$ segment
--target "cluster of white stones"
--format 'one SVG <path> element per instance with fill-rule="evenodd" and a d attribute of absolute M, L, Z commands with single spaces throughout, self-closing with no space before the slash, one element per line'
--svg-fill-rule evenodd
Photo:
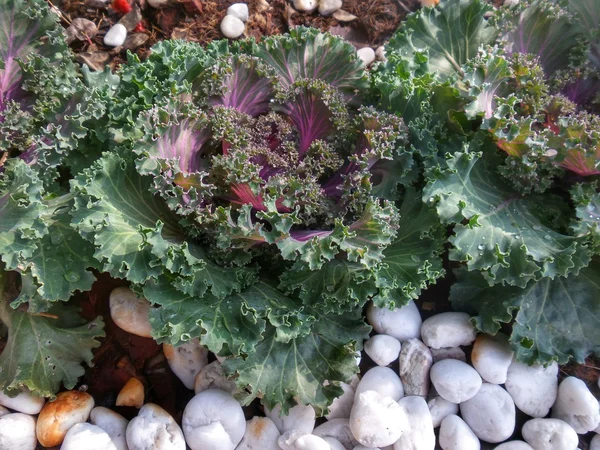
<path fill-rule="evenodd" d="M 249 17 L 249 12 L 248 5 L 244 3 L 235 3 L 228 8 L 225 17 L 221 20 L 220 29 L 224 36 L 230 39 L 235 39 L 243 35 L 245 28 L 245 23 Z"/>
<path fill-rule="evenodd" d="M 332 403 L 326 415 L 327 421 L 316 427 L 316 412 L 311 406 L 297 405 L 283 415 L 280 407 L 264 408 L 266 417 L 255 416 L 246 422 L 243 409 L 233 395 L 237 392 L 236 384 L 225 377 L 219 361 L 208 363 L 208 352 L 196 339 L 177 347 L 163 345 L 163 351 L 174 374 L 195 394 L 184 410 L 180 426 L 169 413 L 157 405 L 144 402 L 145 387 L 139 379 L 131 378 L 118 394 L 116 405 L 132 406 L 140 410 L 131 422 L 108 408 L 95 406 L 93 397 L 84 392 L 74 390 L 58 393 L 56 401 L 48 402 L 23 391 L 13 398 L 0 393 L 0 449 L 34 450 L 38 442 L 45 447 L 59 447 L 63 450 L 287 450 L 479 450 L 483 442 L 496 445 L 495 450 L 577 450 L 579 433 L 600 432 L 600 405 L 584 382 L 574 377 L 567 377 L 559 385 L 557 363 L 546 367 L 526 365 L 515 361 L 506 336 L 477 335 L 467 314 L 450 312 L 434 315 L 423 322 L 415 304 L 411 302 L 406 306 L 393 311 L 370 306 L 366 317 L 377 333 L 364 343 L 364 351 L 377 366 L 341 385 L 344 393 Z M 150 304 L 126 288 L 117 288 L 110 295 L 111 316 L 118 327 L 140 336 L 149 336 L 148 315 Z M 507 441 L 514 435 L 517 409 L 531 417 L 520 430 L 524 441 Z M 600 450 L 600 438 L 596 435 L 590 444 L 590 450 Z M 470 364 L 462 347 L 471 347 Z"/>

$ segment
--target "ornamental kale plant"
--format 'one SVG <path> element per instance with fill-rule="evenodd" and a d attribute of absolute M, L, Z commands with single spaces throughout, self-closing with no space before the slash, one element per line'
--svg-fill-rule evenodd
<path fill-rule="evenodd" d="M 373 92 L 382 107 L 403 117 L 408 127 L 413 154 L 420 164 L 424 178 L 422 201 L 435 208 L 440 220 L 451 228 L 449 258 L 462 265 L 456 272 L 457 282 L 452 286 L 451 300 L 455 309 L 474 313 L 477 328 L 494 335 L 504 323 L 512 323 L 511 343 L 518 359 L 529 363 L 566 362 L 572 357 L 581 363 L 589 353 L 600 351 L 599 298 L 600 264 L 598 258 L 598 175 L 600 171 L 600 122 L 597 114 L 600 77 L 598 59 L 600 16 L 594 0 L 520 2 L 519 6 L 497 10 L 482 1 L 448 0 L 436 8 L 425 8 L 409 17 L 387 46 L 388 61 L 379 67 L 372 79 Z"/>

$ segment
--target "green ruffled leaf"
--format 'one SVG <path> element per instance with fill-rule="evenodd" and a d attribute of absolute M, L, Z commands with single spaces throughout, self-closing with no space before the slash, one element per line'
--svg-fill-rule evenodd
<path fill-rule="evenodd" d="M 490 171 L 481 155 L 476 153 L 458 153 L 447 158 L 447 168 L 430 170 L 429 181 L 424 191 L 424 198 L 435 204 L 441 219 L 446 223 L 456 223 L 453 235 L 450 240 L 454 247 L 450 252 L 450 259 L 467 263 L 468 270 L 482 270 L 491 284 L 502 283 L 523 287 L 531 280 L 543 277 L 565 276 L 571 273 L 576 273 L 590 262 L 591 252 L 586 245 L 587 239 L 569 236 L 552 229 L 537 216 L 537 205 L 540 200 L 537 196 L 522 197 L 508 188 L 499 177 Z M 542 202 L 556 201 L 551 196 Z"/>
<path fill-rule="evenodd" d="M 588 355 L 600 353 L 600 266 L 600 262 L 596 259 L 587 267 L 582 269 L 577 276 L 573 274 L 566 277 L 546 278 L 528 283 L 525 288 L 496 286 L 490 287 L 480 275 L 463 271 L 458 273 L 458 283 L 451 288 L 451 300 L 454 308 L 458 310 L 469 311 L 477 315 L 474 320 L 476 327 L 483 332 L 493 334 L 498 332 L 503 323 L 509 323 L 514 319 L 510 340 L 517 359 L 528 364 L 545 364 L 555 360 L 560 364 L 566 364 L 572 358 L 579 363 L 583 363 Z"/>
<path fill-rule="evenodd" d="M 13 297 L 9 283 L 13 282 L 7 274 L 0 272 L 0 319 L 8 328 L 8 338 L 4 349 L 0 356 L 0 388 L 9 393 L 17 393 L 21 387 L 26 387 L 35 395 L 52 398 L 62 385 L 67 389 L 71 389 L 76 385 L 78 378 L 84 374 L 82 363 L 92 366 L 92 349 L 100 345 L 98 339 L 104 336 L 102 319 L 99 317 L 86 325 L 72 309 L 57 304 L 49 313 L 57 318 L 43 317 L 11 309 L 9 304 Z"/>
<path fill-rule="evenodd" d="M 229 358 L 224 363 L 224 368 L 230 374 L 237 374 L 236 382 L 239 387 L 250 387 L 251 395 L 244 400 L 246 404 L 256 397 L 264 394 L 263 401 L 266 406 L 272 409 L 276 404 L 280 404 L 284 413 L 297 404 L 311 404 L 319 415 L 324 414 L 330 403 L 343 392 L 336 382 L 347 382 L 358 370 L 354 353 L 361 349 L 363 340 L 368 339 L 370 328 L 362 319 L 362 307 L 342 315 L 327 315 L 315 312 L 314 316 L 319 318 L 312 326 L 312 331 L 307 335 L 293 339 L 286 343 L 277 340 L 276 328 L 268 327 L 263 338 L 253 351 L 244 358 Z"/>

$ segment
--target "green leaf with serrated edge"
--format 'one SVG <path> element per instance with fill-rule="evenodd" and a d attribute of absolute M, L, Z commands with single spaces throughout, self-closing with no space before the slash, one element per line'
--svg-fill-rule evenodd
<path fill-rule="evenodd" d="M 312 331 L 307 335 L 293 339 L 286 343 L 278 342 L 275 328 L 268 326 L 263 340 L 258 343 L 253 352 L 242 358 L 229 358 L 222 364 L 229 374 L 238 374 L 236 381 L 238 386 L 251 389 L 251 395 L 243 401 L 248 404 L 253 398 L 264 394 L 263 401 L 266 406 L 272 409 L 276 404 L 281 404 L 283 414 L 297 404 L 309 404 L 314 407 L 318 415 L 324 414 L 331 402 L 343 392 L 336 382 L 347 382 L 358 370 L 354 353 L 361 349 L 363 340 L 368 339 L 370 327 L 364 323 L 361 307 L 341 315 L 327 315 L 319 313 L 314 314 L 318 319 L 312 326 Z"/>
<path fill-rule="evenodd" d="M 37 312 L 44 311 L 47 307 L 47 302 L 60 301 L 67 301 L 76 290 L 85 291 L 89 290 L 95 280 L 94 276 L 88 269 L 97 268 L 98 263 L 93 256 L 95 247 L 89 242 L 83 239 L 69 224 L 71 218 L 65 209 L 52 217 L 49 222 L 47 234 L 40 239 L 36 240 L 36 248 L 32 255 L 21 262 L 20 268 L 29 270 L 35 279 L 36 294 L 45 301 L 41 303 L 35 301 L 37 296 L 20 295 L 13 307 L 24 302 L 29 302 L 29 312 Z"/>
<path fill-rule="evenodd" d="M 11 309 L 9 303 L 14 297 L 8 285 L 11 281 L 8 274 L 0 272 L 0 319 L 8 328 L 8 338 L 4 349 L 0 356 L 0 388 L 6 392 L 16 394 L 20 388 L 26 387 L 36 395 L 53 398 L 62 385 L 67 389 L 71 389 L 76 385 L 78 378 L 85 373 L 81 363 L 92 364 L 92 349 L 100 345 L 98 339 L 104 336 L 102 319 L 99 317 L 87 324 L 74 314 L 73 309 L 57 303 L 49 312 L 58 318 L 43 317 Z"/>
<path fill-rule="evenodd" d="M 411 188 L 407 190 L 400 211 L 400 220 L 398 233 L 396 238 L 384 251 L 384 258 L 380 269 L 376 271 L 375 278 L 379 293 L 373 299 L 375 306 L 396 308 L 406 304 L 409 300 L 418 298 L 422 291 L 445 274 L 442 263 L 441 255 L 445 241 L 445 232 L 434 209 L 425 205 L 417 191 Z"/>
<path fill-rule="evenodd" d="M 138 174 L 133 163 L 125 160 L 113 153 L 107 153 L 92 166 L 84 171 L 71 182 L 72 191 L 76 194 L 74 209 L 70 212 L 73 218 L 72 224 L 78 232 L 96 246 L 95 256 L 101 263 L 102 270 L 109 272 L 112 276 L 128 278 L 131 282 L 141 283 L 152 277 L 160 275 L 164 269 L 148 241 L 149 235 L 158 240 L 156 232 L 163 241 L 167 241 L 174 247 L 180 247 L 184 244 L 182 235 L 175 218 L 162 199 L 151 194 L 149 190 L 152 179 Z"/>
<path fill-rule="evenodd" d="M 43 191 L 42 184 L 35 172 L 31 169 L 21 160 L 13 159 L 7 162 L 4 173 L 0 173 L 0 255 L 7 269 L 16 269 L 23 258 L 31 257 L 36 249 L 36 240 L 48 232 L 46 226 L 40 218 L 44 210 L 41 200 L 41 196 Z"/>
<path fill-rule="evenodd" d="M 579 363 L 583 363 L 588 354 L 600 354 L 600 260 L 594 259 L 589 266 L 582 269 L 577 275 L 532 281 L 523 289 L 515 287 L 487 286 L 485 280 L 478 274 L 458 273 L 458 283 L 452 287 L 451 298 L 454 309 L 471 311 L 478 315 L 474 319 L 475 326 L 483 332 L 494 334 L 500 329 L 502 323 L 509 323 L 514 319 L 510 340 L 517 360 L 530 364 L 546 364 L 555 359 L 559 364 L 566 364 L 572 358 Z"/>
<path fill-rule="evenodd" d="M 297 291 L 300 298 L 304 300 L 305 304 L 317 307 L 324 313 L 341 313 L 363 305 L 371 297 L 378 291 L 375 282 L 372 271 L 359 264 L 337 259 L 326 262 L 319 270 L 311 270 L 307 264 L 301 261 L 296 262 L 282 274 L 280 288 L 293 292 Z"/>
<path fill-rule="evenodd" d="M 486 166 L 486 160 L 478 153 L 457 153 L 447 158 L 446 167 L 430 170 L 428 183 L 424 190 L 424 199 L 435 204 L 438 214 L 444 223 L 456 223 L 450 242 L 455 246 L 450 252 L 450 259 L 467 263 L 469 270 L 483 270 L 490 283 L 506 283 L 523 287 L 531 280 L 541 277 L 565 276 L 570 273 L 576 273 L 590 261 L 591 253 L 586 245 L 587 239 L 564 235 L 550 228 L 533 214 L 535 203 L 540 201 L 538 196 L 520 197 Z M 483 147 L 494 164 L 493 147 Z"/>
<path fill-rule="evenodd" d="M 462 72 L 461 66 L 477 54 L 480 46 L 492 44 L 498 35 L 498 30 L 485 19 L 486 14 L 494 9 L 482 0 L 448 0 L 443 2 L 437 8 L 422 8 L 415 13 L 408 16 L 401 29 L 390 41 L 386 49 L 390 52 L 397 52 L 411 60 L 411 55 L 420 54 L 428 55 L 429 72 L 436 74 L 443 79 L 450 77 Z"/>

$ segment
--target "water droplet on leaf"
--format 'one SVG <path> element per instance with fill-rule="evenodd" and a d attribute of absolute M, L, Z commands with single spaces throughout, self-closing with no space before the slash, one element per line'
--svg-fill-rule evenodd
<path fill-rule="evenodd" d="M 64 274 L 64 278 L 69 282 L 73 282 L 72 283 L 76 282 L 80 280 L 80 276 L 77 272 L 73 271 L 68 271 Z"/>

